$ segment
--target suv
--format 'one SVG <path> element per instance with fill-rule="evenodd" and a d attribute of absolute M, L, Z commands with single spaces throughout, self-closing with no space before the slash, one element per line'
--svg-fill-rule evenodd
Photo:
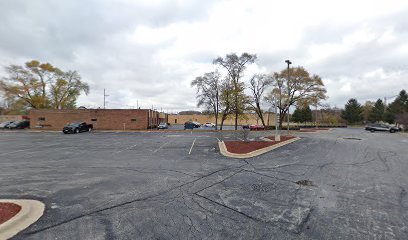
<path fill-rule="evenodd" d="M 377 124 L 370 124 L 365 127 L 365 130 L 372 132 L 379 131 L 387 131 L 391 133 L 393 133 L 399 131 L 400 129 L 394 126 L 392 126 L 385 124 L 375 123 Z"/>
<path fill-rule="evenodd" d="M 158 125 L 158 129 L 168 129 L 168 124 L 166 123 L 161 123 Z"/>

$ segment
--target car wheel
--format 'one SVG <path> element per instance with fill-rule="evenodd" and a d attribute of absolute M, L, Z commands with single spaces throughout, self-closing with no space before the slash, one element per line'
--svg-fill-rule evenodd
<path fill-rule="evenodd" d="M 396 130 L 392 129 L 391 128 L 390 133 L 395 133 L 395 131 Z"/>
<path fill-rule="evenodd" d="M 92 128 L 89 128 L 88 130 L 89 132 L 92 131 Z"/>
<path fill-rule="evenodd" d="M 75 133 L 79 133 L 79 129 L 75 129 Z"/>
<path fill-rule="evenodd" d="M 374 133 L 376 131 L 374 130 L 370 130 L 371 133 Z"/>

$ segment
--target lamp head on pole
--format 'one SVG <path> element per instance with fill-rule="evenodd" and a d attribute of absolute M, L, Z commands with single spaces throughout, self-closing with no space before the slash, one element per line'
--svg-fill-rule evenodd
<path fill-rule="evenodd" d="M 289 60 L 285 60 L 285 64 L 286 63 L 289 65 L 293 63 Z"/>

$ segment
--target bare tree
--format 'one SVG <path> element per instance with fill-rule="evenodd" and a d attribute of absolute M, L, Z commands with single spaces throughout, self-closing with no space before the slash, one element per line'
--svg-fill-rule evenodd
<path fill-rule="evenodd" d="M 217 131 L 218 125 L 218 118 L 220 110 L 220 99 L 222 87 L 220 81 L 220 75 L 217 71 L 215 72 L 205 73 L 203 76 L 197 77 L 191 82 L 191 87 L 196 86 L 197 90 L 198 107 L 203 106 L 214 115 L 215 119 L 215 128 Z"/>
<path fill-rule="evenodd" d="M 290 106 L 297 104 L 295 103 L 312 104 L 317 104 L 321 100 L 326 99 L 326 90 L 320 76 L 316 75 L 311 75 L 302 67 L 296 67 L 289 70 L 290 79 L 288 81 L 288 69 L 283 70 L 279 73 L 273 73 L 273 84 L 274 89 L 267 95 L 266 100 L 273 103 L 275 95 L 277 98 L 277 106 L 279 110 L 279 127 L 282 128 L 282 121 L 288 112 Z"/>
<path fill-rule="evenodd" d="M 240 112 L 240 105 L 239 101 L 240 95 L 244 90 L 240 85 L 239 82 L 242 77 L 247 64 L 254 63 L 257 58 L 258 57 L 254 54 L 243 53 L 240 57 L 236 53 L 226 54 L 225 58 L 219 57 L 214 59 L 213 63 L 221 66 L 227 70 L 228 74 L 228 79 L 230 79 L 232 83 L 233 89 L 234 104 L 235 122 L 235 130 L 237 130 L 238 120 L 238 116 Z"/>
<path fill-rule="evenodd" d="M 256 74 L 250 79 L 250 83 L 249 88 L 251 90 L 250 103 L 252 110 L 254 110 L 261 121 L 264 127 L 266 126 L 265 123 L 263 116 L 263 111 L 261 107 L 261 104 L 263 99 L 263 95 L 266 89 L 266 88 L 270 86 L 272 82 L 272 80 L 269 75 L 263 74 Z"/>
<path fill-rule="evenodd" d="M 221 118 L 220 131 L 221 129 L 222 131 L 224 122 L 227 118 L 233 111 L 233 95 L 234 89 L 232 85 L 231 86 L 231 81 L 227 78 L 225 78 L 222 82 L 221 87 L 220 106 Z"/>

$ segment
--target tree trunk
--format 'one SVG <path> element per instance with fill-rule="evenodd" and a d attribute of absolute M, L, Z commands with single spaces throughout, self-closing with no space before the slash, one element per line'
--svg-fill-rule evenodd
<path fill-rule="evenodd" d="M 280 111 L 279 122 L 279 129 L 284 129 L 282 128 L 284 119 L 286 115 L 286 111 L 284 110 L 280 110 L 279 113 Z"/>
<path fill-rule="evenodd" d="M 236 93 L 235 100 L 235 130 L 237 130 L 238 120 L 238 96 Z"/>
<path fill-rule="evenodd" d="M 238 83 L 238 79 L 236 82 L 234 79 L 235 100 L 235 130 L 237 130 L 238 122 L 238 110 L 239 112 L 238 107 L 238 89 L 237 91 Z"/>
<path fill-rule="evenodd" d="M 261 120 L 262 123 L 264 127 L 266 127 L 265 123 L 261 109 L 259 105 L 259 103 L 257 103 L 256 106 L 255 112 L 256 112 L 258 116 Z"/>
<path fill-rule="evenodd" d="M 262 114 L 261 112 L 260 117 L 261 121 L 263 126 L 266 127 L 266 125 Z"/>
<path fill-rule="evenodd" d="M 224 112 L 221 119 L 220 130 L 222 130 L 223 129 L 223 125 L 225 120 L 227 116 Z"/>

